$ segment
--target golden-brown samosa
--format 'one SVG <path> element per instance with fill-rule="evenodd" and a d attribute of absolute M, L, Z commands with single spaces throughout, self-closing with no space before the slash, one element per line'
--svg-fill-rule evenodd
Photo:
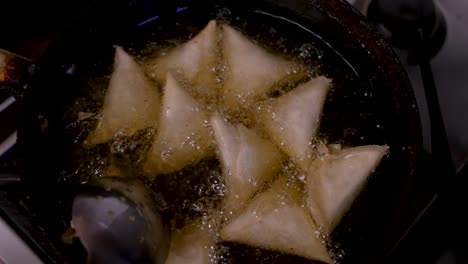
<path fill-rule="evenodd" d="M 269 180 L 276 176 L 281 169 L 282 155 L 275 145 L 259 136 L 253 131 L 242 125 L 233 126 L 217 113 L 212 117 L 211 121 L 215 137 L 223 166 L 223 172 L 225 176 L 226 192 L 224 203 L 224 210 L 234 214 L 244 207 L 248 199 Z"/>
<path fill-rule="evenodd" d="M 214 255 L 214 249 L 215 243 L 212 235 L 209 229 L 201 227 L 197 225 L 192 225 L 172 232 L 171 244 L 167 260 L 166 260 L 165 264 L 184 264 L 188 263 L 197 264 L 207 264 L 211 263 Z"/>
<path fill-rule="evenodd" d="M 263 125 L 266 132 L 277 145 L 297 163 L 301 165 L 309 159 L 312 151 L 311 140 L 313 139 L 318 128 L 323 106 L 328 92 L 331 80 L 324 77 L 319 77 L 302 84 L 293 90 L 263 105 L 258 117 L 258 121 Z"/>
<path fill-rule="evenodd" d="M 112 74 L 109 86 L 105 96 L 104 104 L 101 113 L 102 116 L 96 128 L 88 137 L 85 143 L 90 145 L 102 143 L 111 140 L 117 131 L 123 132 L 127 136 L 133 135 L 138 130 L 154 126 L 157 124 L 160 113 L 160 97 L 155 86 L 146 77 L 143 71 L 140 67 L 121 47 L 117 47 L 115 53 L 114 70 Z"/>
<path fill-rule="evenodd" d="M 302 188 L 297 182 L 293 182 L 284 177 L 276 181 L 271 188 L 255 197 L 238 217 L 227 223 L 227 225 L 221 229 L 220 236 L 221 240 L 243 243 L 251 246 L 274 250 L 303 257 L 314 260 L 318 260 L 327 263 L 332 263 L 324 242 L 317 235 L 317 228 L 307 209 L 303 207 L 301 203 L 302 197 Z"/>
<path fill-rule="evenodd" d="M 188 86 L 186 87 L 191 95 L 206 102 L 212 102 L 218 94 L 219 86 L 217 75 L 217 60 L 220 55 L 218 40 L 218 33 L 216 21 L 212 20 L 207 25 L 202 31 L 189 41 L 175 48 L 167 53 L 167 54 L 147 63 L 147 73 L 161 83 L 164 83 L 166 72 L 171 71 L 176 79 L 188 81 Z"/>
<path fill-rule="evenodd" d="M 306 184 L 306 198 L 307 206 L 316 221 L 318 225 L 322 226 L 327 232 L 332 232 L 335 227 L 349 208 L 356 197 L 362 189 L 366 181 L 373 171 L 379 164 L 384 155 L 388 152 L 388 146 L 371 145 L 352 148 L 342 150 L 337 153 L 333 153 L 325 154 L 325 156 L 312 162 L 307 173 Z"/>
<path fill-rule="evenodd" d="M 225 61 L 224 84 L 222 98 L 223 105 L 228 111 L 237 112 L 240 108 L 247 109 L 257 100 L 265 96 L 272 90 L 273 86 L 290 81 L 296 81 L 305 77 L 305 72 L 302 67 L 276 55 L 270 53 L 257 45 L 237 31 L 228 25 L 222 25 L 222 35 L 221 48 Z"/>
<path fill-rule="evenodd" d="M 145 165 L 145 169 L 150 175 L 171 173 L 181 169 L 187 165 L 196 163 L 208 155 L 213 151 L 215 144 L 211 134 L 210 121 L 208 114 L 202 105 L 189 95 L 179 84 L 169 72 L 166 79 L 162 101 L 162 110 L 158 130 L 156 135 Z"/>

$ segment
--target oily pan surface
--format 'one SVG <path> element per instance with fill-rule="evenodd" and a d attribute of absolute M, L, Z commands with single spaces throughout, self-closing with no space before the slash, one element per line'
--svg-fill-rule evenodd
<path fill-rule="evenodd" d="M 159 22 L 148 24 L 132 33 L 130 40 L 118 43 L 143 62 L 146 57 L 161 47 L 169 47 L 183 42 L 201 30 L 208 20 L 200 12 L 209 13 L 207 17 L 226 21 L 269 50 L 303 61 L 312 66 L 310 70 L 316 74 L 324 74 L 333 79 L 335 83 L 325 105 L 319 136 L 331 143 L 340 143 L 346 146 L 373 144 L 388 145 L 393 149 L 404 151 L 404 147 L 411 147 L 412 139 L 407 137 L 407 125 L 401 117 L 407 109 L 405 105 L 401 107 L 395 103 L 396 97 L 384 73 L 377 66 L 377 61 L 360 46 L 347 63 L 336 53 L 354 49 L 359 43 L 352 39 L 346 44 L 327 38 L 320 26 L 323 21 L 306 25 L 332 44 L 335 51 L 314 35 L 289 22 L 250 10 L 226 9 L 201 10 L 191 7 L 177 16 L 178 24 Z M 43 193 L 57 185 L 56 192 L 50 192 L 50 201 L 61 201 L 46 217 L 66 225 L 68 216 L 67 209 L 74 190 L 80 182 L 85 182 L 89 175 L 101 176 L 109 151 L 125 149 L 139 153 L 138 146 L 126 143 L 128 139 L 118 141 L 112 145 L 101 144 L 91 153 L 71 151 L 79 147 L 95 124 L 93 117 L 77 122 L 78 112 L 97 113 L 100 109 L 112 66 L 113 46 L 97 45 L 91 51 L 75 50 L 84 56 L 80 64 L 76 64 L 77 72 L 75 76 L 61 80 L 47 78 L 37 82 L 52 84 L 50 88 L 44 88 L 45 94 L 63 96 L 59 102 L 49 99 L 42 102 L 33 100 L 31 111 L 36 114 L 33 122 L 27 123 L 30 129 L 23 138 L 32 139 L 45 138 L 43 148 L 47 143 L 48 149 L 42 148 L 44 163 L 28 161 L 45 177 L 39 183 L 43 188 L 36 193 Z M 403 179 L 394 177 L 407 166 L 406 154 L 394 150 L 373 176 L 366 190 L 335 233 L 343 248 L 348 248 L 347 241 L 359 241 L 365 247 L 371 246 L 375 238 L 380 240 L 385 225 L 386 207 L 392 204 L 391 193 L 400 188 Z M 51 235 L 56 236 L 64 229 L 58 228 L 49 228 Z M 141 138 L 151 137 L 153 131 L 141 131 Z M 61 88 L 65 84 L 73 83 L 65 93 Z M 29 152 L 28 158 L 39 157 Z M 41 129 L 46 121 L 46 130 Z M 341 53 L 347 59 L 348 53 Z M 47 201 L 47 194 L 41 202 Z M 51 101 L 55 104 L 45 104 Z M 114 157 L 119 157 L 118 151 Z M 139 155 L 132 155 L 138 159 Z"/>

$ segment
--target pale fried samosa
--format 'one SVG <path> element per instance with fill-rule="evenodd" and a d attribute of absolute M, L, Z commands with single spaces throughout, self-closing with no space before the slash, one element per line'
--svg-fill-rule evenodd
<path fill-rule="evenodd" d="M 176 231 L 172 232 L 171 244 L 168 257 L 165 264 L 184 264 L 188 263 L 197 264 L 207 264 L 212 263 L 212 259 L 214 254 L 214 249 L 215 243 L 209 229 L 203 228 L 196 225 L 192 225 Z"/>
<path fill-rule="evenodd" d="M 216 21 L 212 20 L 207 25 L 201 32 L 188 42 L 177 47 L 172 50 L 165 55 L 147 63 L 147 73 L 161 83 L 164 83 L 166 72 L 171 71 L 176 79 L 181 80 L 186 80 L 189 84 L 187 88 L 190 94 L 206 102 L 210 102 L 216 99 L 219 89 L 217 74 L 217 60 L 219 56 L 218 34 Z"/>
<path fill-rule="evenodd" d="M 213 130 L 220 154 L 225 177 L 226 189 L 226 194 L 224 202 L 224 208 L 227 212 L 236 213 L 245 206 L 247 200 L 269 180 L 276 176 L 281 169 L 282 155 L 278 149 L 270 142 L 264 139 L 251 130 L 242 125 L 232 126 L 219 115 L 215 114 L 211 119 Z"/>
<path fill-rule="evenodd" d="M 260 47 L 228 25 L 223 25 L 222 28 L 223 37 L 221 43 L 221 47 L 225 61 L 224 84 L 222 98 L 223 105 L 228 111 L 237 112 L 239 108 L 248 109 L 256 100 L 266 96 L 272 90 L 273 86 L 290 81 L 296 81 L 305 77 L 305 72 L 302 67 L 278 56 L 270 53 Z"/>
<path fill-rule="evenodd" d="M 299 86 L 293 90 L 275 99 L 265 105 L 263 105 L 258 117 L 258 121 L 263 125 L 267 133 L 278 146 L 296 162 L 300 165 L 305 161 L 309 159 L 312 151 L 311 140 L 313 139 L 318 128 L 323 106 L 327 95 L 331 80 L 324 77 L 318 77 L 307 82 Z"/>
<path fill-rule="evenodd" d="M 318 238 L 317 228 L 314 223 L 312 218 L 306 208 L 301 205 L 301 197 L 302 187 L 296 182 L 288 182 L 288 178 L 281 178 L 275 182 L 271 188 L 255 197 L 238 217 L 234 219 L 221 229 L 220 235 L 222 240 L 243 243 L 251 246 L 274 250 L 303 257 L 314 260 L 318 260 L 327 263 L 332 263 L 326 248 L 324 241 Z"/>
<path fill-rule="evenodd" d="M 334 153 L 326 154 L 322 159 L 318 159 L 312 162 L 307 174 L 306 185 L 306 197 L 307 206 L 316 221 L 318 225 L 322 226 L 327 232 L 331 232 L 339 222 L 363 187 L 367 179 L 372 173 L 388 150 L 388 146 L 369 145 L 353 148 L 345 149 L 335 154 Z"/>
<path fill-rule="evenodd" d="M 160 99 L 156 87 L 146 77 L 143 71 L 140 67 L 121 47 L 117 47 L 115 54 L 114 68 L 101 112 L 102 117 L 96 128 L 88 137 L 85 143 L 90 145 L 102 143 L 111 140 L 116 132 L 120 132 L 127 136 L 133 135 L 138 130 L 154 126 L 157 124 L 160 113 Z"/>
<path fill-rule="evenodd" d="M 170 173 L 179 170 L 188 165 L 196 163 L 211 153 L 215 144 L 211 134 L 210 122 L 208 114 L 201 104 L 200 104 L 185 91 L 180 86 L 178 82 L 168 72 L 167 76 L 162 103 L 162 113 L 157 133 L 150 151 L 148 155 L 145 167 L 146 172 L 152 175 Z"/>

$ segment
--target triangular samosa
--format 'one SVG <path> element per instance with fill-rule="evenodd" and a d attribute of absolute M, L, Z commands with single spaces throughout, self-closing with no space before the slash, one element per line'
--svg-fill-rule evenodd
<path fill-rule="evenodd" d="M 256 100 L 266 96 L 272 90 L 273 86 L 290 81 L 296 81 L 305 77 L 305 71 L 302 67 L 276 55 L 272 54 L 260 47 L 231 27 L 223 24 L 222 29 L 223 37 L 221 43 L 221 47 L 225 61 L 226 68 L 224 74 L 224 86 L 223 90 L 222 101 L 227 110 L 236 112 L 240 108 L 248 109 Z"/>
<path fill-rule="evenodd" d="M 388 150 L 387 146 L 370 145 L 346 149 L 335 154 L 331 153 L 320 159 L 314 160 L 309 168 L 306 183 L 307 205 L 317 224 L 323 227 L 327 232 L 331 232 L 339 222 L 363 187 L 368 177 L 379 164 L 381 160 Z"/>
<path fill-rule="evenodd" d="M 224 202 L 224 209 L 228 212 L 235 213 L 244 207 L 248 199 L 269 180 L 273 178 L 281 169 L 282 154 L 272 143 L 262 138 L 253 131 L 242 125 L 232 126 L 219 115 L 217 114 L 212 117 L 212 125 L 220 154 L 225 177 L 226 189 L 226 194 Z"/>
<path fill-rule="evenodd" d="M 168 257 L 165 264 L 184 264 L 188 263 L 197 264 L 207 264 L 212 263 L 212 258 L 213 260 L 215 242 L 209 229 L 199 227 L 199 226 L 194 225 L 172 232 L 171 244 Z"/>
<path fill-rule="evenodd" d="M 157 133 L 147 159 L 145 166 L 145 170 L 150 174 L 155 174 L 160 173 L 164 174 L 173 172 L 181 169 L 187 165 L 196 163 L 208 155 L 214 148 L 215 142 L 211 135 L 212 131 L 209 125 L 210 120 L 207 112 L 201 105 L 184 90 L 180 86 L 178 82 L 168 72 L 165 84 L 160 121 Z"/>
<path fill-rule="evenodd" d="M 111 140 L 116 132 L 121 131 L 128 137 L 141 129 L 156 126 L 160 113 L 160 99 L 156 88 L 144 74 L 143 70 L 140 67 L 121 47 L 117 47 L 115 54 L 114 68 L 101 112 L 102 117 L 94 131 L 90 134 L 85 142 L 90 145 L 102 143 Z"/>
<path fill-rule="evenodd" d="M 186 43 L 179 46 L 167 53 L 167 55 L 160 57 L 148 63 L 147 70 L 148 74 L 159 82 L 163 84 L 167 72 L 171 71 L 174 77 L 179 80 L 183 79 L 189 82 L 187 88 L 191 95 L 203 100 L 210 102 L 214 100 L 218 94 L 219 86 L 217 76 L 217 60 L 219 56 L 218 34 L 216 22 L 212 19 L 203 30 L 192 39 Z"/>
<path fill-rule="evenodd" d="M 258 121 L 262 124 L 273 141 L 287 154 L 296 162 L 300 165 L 311 156 L 312 149 L 311 142 L 318 128 L 323 106 L 327 95 L 331 80 L 324 77 L 318 77 L 307 82 L 299 86 L 293 90 L 281 96 L 262 106 L 262 108 L 259 114 Z"/>
<path fill-rule="evenodd" d="M 288 182 L 288 178 L 279 178 L 270 189 L 256 196 L 239 216 L 230 222 L 221 230 L 220 234 L 221 240 L 243 243 L 251 246 L 274 250 L 303 257 L 314 260 L 318 260 L 327 263 L 332 263 L 324 242 L 317 235 L 318 230 L 312 218 L 306 208 L 302 207 L 301 200 L 302 187 L 296 182 Z"/>

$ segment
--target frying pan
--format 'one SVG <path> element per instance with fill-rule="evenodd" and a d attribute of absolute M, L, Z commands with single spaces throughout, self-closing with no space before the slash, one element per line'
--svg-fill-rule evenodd
<path fill-rule="evenodd" d="M 18 135 L 18 143 L 24 159 L 24 171 L 22 181 L 30 196 L 31 206 L 37 215 L 37 223 L 46 231 L 47 239 L 60 254 L 45 254 L 48 262 L 84 263 L 85 259 L 83 248 L 76 241 L 71 245 L 64 244 L 60 237 L 69 225 L 71 201 L 83 182 L 89 178 L 102 176 L 99 169 L 91 171 L 85 168 L 98 168 L 108 161 L 89 157 L 106 156 L 112 146 L 102 145 L 91 154 L 85 152 L 77 154 L 73 149 L 79 149 L 82 142 L 95 123 L 91 118 L 89 122 L 75 122 L 78 112 L 98 112 L 101 106 L 108 78 L 112 68 L 113 45 L 121 45 L 133 55 L 143 60 L 148 42 L 156 42 L 177 37 L 185 40 L 198 31 L 211 19 L 221 19 L 243 29 L 246 34 L 260 43 L 272 43 L 268 48 L 273 49 L 278 42 L 293 55 L 305 53 L 304 62 L 316 65 L 316 73 L 323 73 L 334 79 L 335 85 L 326 102 L 319 137 L 348 146 L 370 144 L 386 144 L 390 146 L 390 155 L 383 160 L 352 207 L 332 234 L 331 239 L 339 246 L 335 253 L 341 263 L 384 263 L 404 231 L 410 209 L 408 205 L 413 189 L 413 181 L 416 175 L 421 136 L 419 117 L 413 93 L 405 72 L 389 46 L 375 30 L 367 24 L 362 16 L 344 1 L 311 0 L 189 1 L 143 1 L 90 1 L 80 19 L 74 20 L 49 38 L 43 53 L 35 58 L 35 67 L 28 66 L 27 71 L 23 71 L 24 67 L 18 67 L 8 76 L 18 76 L 16 86 L 10 88 L 20 101 L 23 110 L 21 126 Z M 233 253 L 240 252 L 237 257 L 246 262 L 254 262 L 257 255 L 274 253 L 227 244 Z M 310 263 L 287 256 L 281 263 Z M 66 74 L 70 69 L 74 70 L 74 74 Z"/>

